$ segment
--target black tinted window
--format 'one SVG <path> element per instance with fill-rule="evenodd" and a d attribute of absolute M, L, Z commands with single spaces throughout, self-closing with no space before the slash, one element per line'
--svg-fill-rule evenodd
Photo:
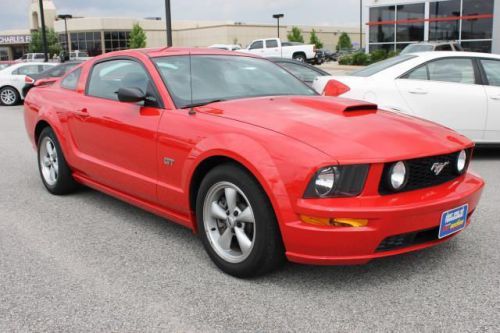
<path fill-rule="evenodd" d="M 276 48 L 278 47 L 278 43 L 277 40 L 267 40 L 266 43 L 266 48 Z"/>
<path fill-rule="evenodd" d="M 91 73 L 87 90 L 88 95 L 107 99 L 118 100 L 117 93 L 120 88 L 137 88 L 146 93 L 150 82 L 147 74 L 141 64 L 131 60 L 114 60 L 95 64 Z"/>
<path fill-rule="evenodd" d="M 262 49 L 263 47 L 263 41 L 257 41 L 253 43 L 252 44 L 250 48 L 251 49 Z"/>
<path fill-rule="evenodd" d="M 435 51 L 452 51 L 452 48 L 450 44 L 444 44 L 442 45 L 438 45 L 435 47 Z"/>
<path fill-rule="evenodd" d="M 76 90 L 81 73 L 81 68 L 79 68 L 69 74 L 63 79 L 61 83 L 61 87 L 71 90 Z"/>

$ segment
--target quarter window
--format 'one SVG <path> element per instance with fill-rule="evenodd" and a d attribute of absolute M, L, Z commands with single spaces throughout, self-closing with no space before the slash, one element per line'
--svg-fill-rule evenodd
<path fill-rule="evenodd" d="M 485 59 L 480 61 L 485 71 L 488 81 L 489 85 L 494 86 L 500 87 L 500 61 L 496 60 L 487 60 Z"/>
<path fill-rule="evenodd" d="M 266 48 L 276 48 L 278 47 L 278 43 L 277 40 L 266 40 Z"/>
<path fill-rule="evenodd" d="M 96 64 L 93 68 L 89 81 L 87 90 L 87 94 L 91 96 L 114 100 L 118 100 L 117 91 L 121 88 L 138 88 L 146 93 L 149 89 L 150 83 L 149 77 L 143 67 L 137 62 L 130 60 L 113 60 Z"/>
<path fill-rule="evenodd" d="M 81 73 L 81 68 L 79 68 L 70 73 L 63 79 L 61 83 L 61 87 L 62 87 L 69 90 L 76 90 Z"/>

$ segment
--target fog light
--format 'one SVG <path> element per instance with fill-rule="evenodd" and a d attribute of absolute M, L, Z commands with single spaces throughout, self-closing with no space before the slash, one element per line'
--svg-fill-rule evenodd
<path fill-rule="evenodd" d="M 311 216 L 301 215 L 300 217 L 303 222 L 309 224 L 321 226 L 347 227 L 365 227 L 368 223 L 368 219 L 339 218 L 332 218 L 334 219 L 327 218 L 309 217 Z"/>
<path fill-rule="evenodd" d="M 466 164 L 467 160 L 467 154 L 465 150 L 462 150 L 459 154 L 458 156 L 456 168 L 458 173 L 461 174 L 465 171 Z"/>

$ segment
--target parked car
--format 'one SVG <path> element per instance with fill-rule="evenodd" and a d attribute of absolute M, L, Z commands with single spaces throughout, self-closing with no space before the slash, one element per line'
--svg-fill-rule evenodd
<path fill-rule="evenodd" d="M 14 64 L 16 63 L 13 61 L 0 61 L 0 71 Z"/>
<path fill-rule="evenodd" d="M 235 51 L 241 50 L 241 46 L 240 45 L 232 44 L 214 44 L 210 46 L 209 47 L 209 48 L 220 49 L 222 50 Z"/>
<path fill-rule="evenodd" d="M 45 59 L 45 55 L 42 53 L 26 53 L 28 54 L 25 54 L 19 59 L 15 62 L 43 62 Z"/>
<path fill-rule="evenodd" d="M 40 73 L 27 75 L 25 77 L 25 84 L 22 90 L 22 96 L 26 96 L 30 89 L 34 87 L 36 81 L 42 79 L 53 78 L 57 78 L 61 77 L 76 66 L 82 62 L 80 61 L 73 61 L 69 62 L 66 62 L 53 67 L 48 68 L 48 69 Z"/>
<path fill-rule="evenodd" d="M 327 49 L 319 49 L 318 52 L 322 52 L 324 56 L 324 58 L 326 62 L 331 61 L 337 61 L 338 59 L 337 53 Z"/>
<path fill-rule="evenodd" d="M 400 54 L 404 54 L 424 52 L 437 51 L 465 51 L 458 42 L 452 41 L 445 41 L 439 42 L 435 42 L 423 42 L 412 44 L 410 44 L 403 49 Z"/>
<path fill-rule="evenodd" d="M 316 65 L 320 65 L 326 62 L 326 58 L 325 54 L 322 50 L 318 49 L 319 50 L 316 50 L 315 58 L 311 61 L 309 61 L 311 64 Z"/>
<path fill-rule="evenodd" d="M 362 264 L 374 259 L 421 249 L 444 242 L 465 228 L 477 206 L 485 182 L 467 171 L 474 143 L 454 131 L 426 121 L 378 110 L 375 104 L 319 96 L 309 87 L 279 66 L 259 57 L 221 50 L 160 48 L 112 52 L 87 61 L 54 84 L 29 92 L 25 104 L 25 121 L 27 132 L 38 154 L 38 166 L 43 184 L 50 193 L 60 195 L 74 191 L 79 183 L 86 185 L 146 209 L 198 232 L 209 257 L 225 272 L 242 278 L 262 274 L 275 268 L 287 258 L 293 262 L 316 264 Z"/>
<path fill-rule="evenodd" d="M 314 63 L 316 54 L 315 46 L 311 44 L 291 43 L 282 43 L 280 39 L 276 38 L 271 38 L 267 39 L 260 39 L 252 41 L 246 49 L 239 50 L 242 52 L 254 54 L 264 57 L 279 57 L 297 60 L 303 62 L 309 61 Z"/>
<path fill-rule="evenodd" d="M 75 51 L 71 51 L 69 54 L 69 60 L 72 61 L 84 61 L 90 59 L 92 59 L 91 58 L 88 53 L 89 52 L 84 51 L 76 50 Z"/>
<path fill-rule="evenodd" d="M 25 76 L 36 74 L 56 65 L 53 63 L 36 63 L 17 63 L 6 68 L 0 72 L 0 105 L 12 106 L 18 104 L 23 99 L 22 90 L 25 84 Z"/>
<path fill-rule="evenodd" d="M 378 103 L 381 108 L 413 115 L 433 121 L 454 129 L 479 143 L 500 143 L 500 137 L 500 100 L 500 55 L 463 52 L 428 52 L 416 54 L 408 54 L 392 58 L 372 65 L 346 76 L 320 77 L 312 84 L 315 90 L 326 95 L 350 98 Z"/>
<path fill-rule="evenodd" d="M 269 58 L 269 60 L 279 65 L 284 68 L 290 72 L 302 81 L 311 86 L 315 79 L 321 76 L 330 76 L 329 73 L 317 67 L 301 62 L 292 59 L 288 59 L 276 57 Z"/>

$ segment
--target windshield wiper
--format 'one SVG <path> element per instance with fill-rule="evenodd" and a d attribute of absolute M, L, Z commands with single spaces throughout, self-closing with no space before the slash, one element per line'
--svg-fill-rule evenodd
<path fill-rule="evenodd" d="M 212 100 L 201 102 L 189 104 L 183 106 L 182 109 L 186 109 L 191 108 L 203 106 L 214 103 L 219 102 L 225 101 L 225 99 L 214 99 Z"/>

